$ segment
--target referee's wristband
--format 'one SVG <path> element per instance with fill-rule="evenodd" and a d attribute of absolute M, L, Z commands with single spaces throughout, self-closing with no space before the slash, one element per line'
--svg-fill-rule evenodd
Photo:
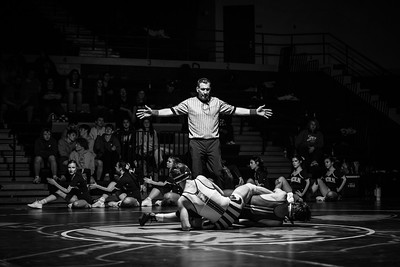
<path fill-rule="evenodd" d="M 158 116 L 159 115 L 159 111 L 157 110 L 152 110 L 151 112 L 153 116 Z"/>
<path fill-rule="evenodd" d="M 250 109 L 250 115 L 257 115 L 257 113 L 256 109 Z"/>

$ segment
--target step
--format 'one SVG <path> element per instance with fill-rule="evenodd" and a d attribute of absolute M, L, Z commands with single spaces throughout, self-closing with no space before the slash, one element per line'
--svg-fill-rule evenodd
<path fill-rule="evenodd" d="M 13 177 L 11 176 L 7 176 L 9 177 L 0 177 L 0 183 L 3 184 L 9 182 L 19 182 L 32 183 L 33 179 L 33 176 L 23 176 L 19 177 L 17 176 L 15 177 L 15 181 L 13 181 Z"/>
<path fill-rule="evenodd" d="M 31 170 L 16 170 L 15 172 L 15 176 L 29 176 L 31 172 L 29 171 Z M 0 175 L 1 177 L 5 177 L 9 176 L 9 177 L 13 176 L 13 172 L 10 170 L 0 170 Z"/>
<path fill-rule="evenodd" d="M 0 151 L 12 151 L 13 149 L 12 144 L 0 144 Z M 20 145 L 17 145 L 16 148 L 17 151 L 19 151 L 23 149 L 24 148 Z"/>
<path fill-rule="evenodd" d="M 19 170 L 23 170 L 30 169 L 30 164 L 28 163 L 16 163 L 15 166 L 15 168 Z M 0 170 L 12 170 L 13 166 L 13 164 L 11 163 L 0 163 Z"/>
<path fill-rule="evenodd" d="M 282 173 L 286 175 L 287 175 L 291 172 L 291 168 L 279 167 L 273 167 L 267 166 L 268 173 L 273 174 L 277 174 L 277 173 L 281 174 Z"/>
<path fill-rule="evenodd" d="M 14 151 L 13 153 L 13 151 L 2 151 L 1 154 L 3 156 L 13 156 Z M 26 152 L 22 150 L 23 151 L 15 151 L 15 154 L 17 156 L 25 156 L 26 154 Z"/>
<path fill-rule="evenodd" d="M 234 137 L 235 142 L 253 142 L 262 143 L 262 137 L 258 135 L 253 135 L 239 134 L 235 136 Z"/>
<path fill-rule="evenodd" d="M 7 197 L 7 196 L 11 198 L 27 196 L 33 196 L 39 198 L 41 198 L 45 197 L 49 195 L 49 192 L 46 188 L 46 190 L 5 190 L 7 191 L 1 190 L 0 193 L 0 197 Z"/>
<path fill-rule="evenodd" d="M 291 169 L 292 167 L 291 163 L 290 162 L 286 162 L 282 161 L 283 162 L 267 162 L 264 164 L 268 167 L 274 167 L 287 168 Z"/>
<path fill-rule="evenodd" d="M 2 191 L 13 190 L 22 190 L 20 191 L 27 190 L 48 190 L 48 185 L 46 184 L 37 184 L 22 182 L 10 182 L 6 183 L 2 183 L 3 189 L 2 187 Z"/>
<path fill-rule="evenodd" d="M 242 152 L 247 151 L 260 152 L 261 154 L 262 150 L 262 146 L 260 145 L 254 145 L 242 144 L 244 145 L 240 145 L 240 151 Z"/>
<path fill-rule="evenodd" d="M 7 137 L 9 136 L 5 137 L 1 137 L 0 135 L 0 144 L 12 144 L 14 140 L 13 139 L 12 137 Z"/>
<path fill-rule="evenodd" d="M 10 139 L 12 140 L 13 138 L 11 134 L 10 136 L 10 130 L 5 129 L 1 129 L 0 132 L 0 139 Z"/>
<path fill-rule="evenodd" d="M 15 158 L 15 162 L 18 163 L 29 163 L 30 161 L 30 159 L 26 157 L 19 156 Z M 14 162 L 13 157 L 5 156 L 7 157 L 3 157 L 3 162 L 6 163 L 12 163 Z"/>

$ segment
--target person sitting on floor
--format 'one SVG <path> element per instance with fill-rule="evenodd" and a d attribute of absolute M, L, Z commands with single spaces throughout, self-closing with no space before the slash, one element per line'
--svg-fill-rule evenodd
<path fill-rule="evenodd" d="M 78 164 L 72 160 L 67 163 L 68 172 L 71 177 L 71 182 L 66 188 L 58 183 L 55 179 L 51 178 L 47 178 L 49 186 L 50 195 L 43 199 L 29 204 L 26 204 L 31 208 L 42 209 L 43 205 L 51 202 L 57 200 L 57 196 L 60 196 L 68 202 L 68 208 L 91 208 L 92 200 L 88 188 L 86 180 L 84 179 L 81 172 L 78 172 Z"/>
<path fill-rule="evenodd" d="M 324 160 L 325 168 L 326 166 L 326 171 L 325 175 L 317 179 L 311 188 L 313 193 L 318 195 L 316 198 L 317 201 L 334 201 L 338 200 L 341 193 L 345 185 L 347 180 L 346 175 L 341 172 L 340 170 L 335 167 L 335 159 L 329 156 L 326 156 Z"/>
<path fill-rule="evenodd" d="M 150 178 L 144 178 L 144 182 L 154 186 L 150 192 L 147 198 L 143 200 L 141 206 L 144 207 L 153 206 L 152 200 L 156 198 L 161 195 L 163 196 L 163 200 L 159 203 L 161 206 L 165 206 L 176 205 L 179 198 L 182 192 L 182 188 L 179 185 L 175 184 L 173 179 L 170 173 L 171 169 L 177 164 L 181 162 L 179 158 L 170 156 L 167 161 L 166 164 L 169 172 L 168 177 L 165 181 L 155 181 Z"/>
<path fill-rule="evenodd" d="M 138 178 L 131 169 L 129 164 L 119 160 L 115 167 L 116 171 L 119 175 L 116 182 L 112 181 L 105 187 L 98 184 L 90 184 L 90 190 L 99 189 L 105 192 L 99 200 L 92 205 L 93 208 L 102 208 L 106 207 L 105 202 L 108 198 L 110 194 L 114 194 L 118 197 L 118 201 L 112 201 L 108 202 L 108 206 L 113 207 L 136 207 L 140 206 L 141 200 L 141 187 L 140 182 Z"/>

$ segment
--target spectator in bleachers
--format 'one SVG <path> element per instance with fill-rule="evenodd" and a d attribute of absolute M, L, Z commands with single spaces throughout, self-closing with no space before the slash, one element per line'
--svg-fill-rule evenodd
<path fill-rule="evenodd" d="M 76 69 L 72 69 L 69 73 L 67 78 L 66 81 L 67 103 L 67 108 L 68 112 L 82 112 L 82 79 L 80 74 L 78 70 Z M 75 98 L 75 102 L 76 106 L 73 110 L 73 106 L 74 100 Z"/>
<path fill-rule="evenodd" d="M 107 102 L 108 100 L 106 94 L 105 88 L 103 84 L 103 80 L 100 78 L 96 80 L 96 82 L 94 96 L 91 105 L 91 109 L 92 113 L 96 116 L 100 115 L 106 117 L 108 113 Z"/>
<path fill-rule="evenodd" d="M 136 96 L 133 107 L 134 120 L 133 118 L 134 125 L 136 129 L 140 128 L 142 123 L 137 117 L 136 114 L 139 109 L 141 109 L 145 108 L 146 104 L 148 106 L 154 106 L 154 105 L 149 103 L 148 100 L 145 90 L 139 90 L 136 95 Z"/>
<path fill-rule="evenodd" d="M 233 145 L 235 144 L 234 139 L 234 130 L 232 124 L 232 116 L 226 115 L 220 115 L 219 118 L 219 129 L 220 141 L 222 145 Z"/>
<path fill-rule="evenodd" d="M 61 184 L 56 180 L 51 178 L 47 178 L 49 186 L 50 195 L 43 199 L 29 204 L 27 205 L 31 208 L 42 209 L 43 205 L 56 200 L 60 196 L 68 202 L 68 208 L 90 208 L 92 201 L 88 188 L 87 183 L 80 172 L 78 172 L 77 163 L 74 161 L 68 161 L 68 167 L 69 179 L 71 182 L 67 185 Z"/>
<path fill-rule="evenodd" d="M 78 136 L 87 140 L 88 144 L 88 150 L 93 153 L 94 153 L 93 149 L 94 145 L 94 141 L 95 141 L 89 134 L 90 130 L 90 126 L 86 124 L 80 124 L 78 127 Z"/>
<path fill-rule="evenodd" d="M 90 130 L 89 136 L 90 135 L 94 141 L 97 137 L 103 135 L 105 131 L 104 121 L 104 117 L 102 115 L 98 115 L 96 118 L 95 122 L 94 122 L 95 124 Z"/>
<path fill-rule="evenodd" d="M 121 159 L 126 162 L 132 164 L 133 162 L 136 158 L 136 152 L 135 148 L 136 144 L 136 132 L 129 118 L 124 118 L 122 121 L 122 128 L 118 129 L 117 133 L 116 134 L 120 142 L 121 146 Z"/>
<path fill-rule="evenodd" d="M 58 166 L 61 180 L 64 181 L 66 180 L 67 168 L 68 163 L 71 152 L 75 149 L 75 143 L 77 135 L 77 134 L 76 130 L 72 129 L 71 129 L 67 131 L 66 137 L 62 138 L 59 139 L 58 144 L 59 162 Z"/>
<path fill-rule="evenodd" d="M 312 174 L 313 178 L 317 178 L 321 173 L 321 168 L 323 157 L 324 139 L 324 135 L 319 129 L 319 122 L 314 118 L 310 118 L 307 124 L 307 127 L 299 132 L 295 139 L 295 148 L 297 153 L 305 159 L 304 163 L 306 167 L 308 172 Z"/>
<path fill-rule="evenodd" d="M 347 179 L 345 174 L 341 171 L 339 167 L 335 166 L 335 159 L 327 155 L 324 159 L 325 169 L 326 167 L 326 172 L 323 176 L 318 178 L 312 185 L 311 190 L 312 188 L 312 193 L 317 194 L 316 201 L 335 201 L 339 199 Z"/>
<path fill-rule="evenodd" d="M 62 99 L 62 95 L 53 77 L 48 77 L 45 83 L 45 85 L 41 95 L 40 103 L 41 109 L 43 112 L 41 117 L 43 122 L 48 122 L 56 118 L 52 118 L 52 113 L 56 117 L 62 116 L 65 112 L 61 104 Z"/>
<path fill-rule="evenodd" d="M 69 130 L 73 130 L 76 131 L 77 134 L 79 134 L 79 128 L 78 121 L 74 119 L 70 119 L 72 120 L 69 120 L 67 126 L 63 131 L 61 135 L 61 138 L 65 138 L 67 134 L 67 133 Z"/>
<path fill-rule="evenodd" d="M 164 90 L 157 94 L 156 100 L 156 105 L 159 107 L 171 107 L 176 105 L 183 100 L 182 96 L 182 92 L 177 88 L 177 81 L 175 80 L 173 81 L 168 81 L 165 86 Z M 181 116 L 175 117 L 169 117 L 157 118 L 158 122 L 167 123 L 182 123 L 183 125 L 185 117 Z"/>
<path fill-rule="evenodd" d="M 3 128 L 7 128 L 7 125 L 15 119 L 15 113 L 19 111 L 20 109 L 20 102 L 16 93 L 18 89 L 18 86 L 14 81 L 4 84 L 4 87 L 1 93 L 1 104 L 0 117 L 0 121 L 5 127 Z"/>
<path fill-rule="evenodd" d="M 248 179 L 247 179 L 246 183 L 250 183 L 267 188 L 272 190 L 275 186 L 270 186 L 267 175 L 268 175 L 268 172 L 266 166 L 264 166 L 263 160 L 258 156 L 253 156 L 250 160 L 249 164 L 250 168 L 253 172 L 253 177 Z"/>
<path fill-rule="evenodd" d="M 49 165 L 52 175 L 53 179 L 57 180 L 57 159 L 58 151 L 57 142 L 52 136 L 51 130 L 48 128 L 44 128 L 41 133 L 41 136 L 35 140 L 34 147 L 34 176 L 33 183 L 37 184 L 41 182 L 40 174 L 40 170 L 47 165 Z"/>
<path fill-rule="evenodd" d="M 95 158 L 94 163 L 95 161 L 95 169 L 96 173 L 95 177 L 101 177 L 102 171 L 102 162 L 96 159 L 96 155 L 94 152 L 94 143 L 95 141 L 89 133 L 90 131 L 90 126 L 86 124 L 80 124 L 78 128 L 79 137 L 86 139 L 88 143 L 88 150 L 93 154 Z"/>
<path fill-rule="evenodd" d="M 115 98 L 114 117 L 117 122 L 117 127 L 120 128 L 121 118 L 128 118 L 132 123 L 134 120 L 134 115 L 133 111 L 132 100 L 129 96 L 126 89 L 124 88 L 120 88 L 119 93 Z"/>
<path fill-rule="evenodd" d="M 156 174 L 158 167 L 162 161 L 162 157 L 160 149 L 159 151 L 158 133 L 154 128 L 152 122 L 149 118 L 144 118 L 146 119 L 141 120 L 142 124 L 138 130 L 136 144 L 137 154 L 141 159 L 144 175 L 148 176 L 152 173 Z"/>
<path fill-rule="evenodd" d="M 47 82 L 48 78 L 53 78 L 57 83 L 60 77 L 55 64 L 53 61 L 45 51 L 41 51 L 37 59 L 35 60 L 34 65 L 39 79 L 42 85 L 42 87 L 45 87 Z"/>
<path fill-rule="evenodd" d="M 21 100 L 19 101 L 21 102 L 20 106 L 20 110 L 26 112 L 26 120 L 29 124 L 32 122 L 35 114 L 38 110 L 38 100 L 39 100 L 38 96 L 41 90 L 41 84 L 39 80 L 36 76 L 36 71 L 32 68 L 27 70 L 27 74 L 22 83 L 19 96 Z"/>
<path fill-rule="evenodd" d="M 309 188 L 310 182 L 310 176 L 304 168 L 303 170 L 303 157 L 297 155 L 292 156 L 292 163 L 293 169 L 289 177 L 285 177 L 281 176 L 275 182 L 275 188 L 279 188 L 283 190 L 288 193 L 292 193 L 293 195 L 294 201 L 304 201 Z"/>
<path fill-rule="evenodd" d="M 93 177 L 95 169 L 95 155 L 91 152 L 88 150 L 89 146 L 87 141 L 85 138 L 79 137 L 76 139 L 75 146 L 75 150 L 74 150 L 70 153 L 69 160 L 73 160 L 78 163 L 77 164 L 78 171 L 82 173 L 87 182 L 89 181 L 94 182 L 94 178 Z"/>
<path fill-rule="evenodd" d="M 114 167 L 120 158 L 121 150 L 121 146 L 117 136 L 114 133 L 114 126 L 111 124 L 105 124 L 105 133 L 102 135 L 97 137 L 95 141 L 94 147 L 94 151 L 96 155 L 96 160 L 101 161 L 102 171 L 102 175 L 96 179 L 105 180 L 114 179 L 115 169 Z"/>
<path fill-rule="evenodd" d="M 110 72 L 105 72 L 102 77 L 102 81 L 105 93 L 105 97 L 106 101 L 105 100 L 105 105 L 107 109 L 107 113 L 106 117 L 109 121 L 113 116 L 114 110 L 114 101 L 116 94 L 116 85 L 114 81 L 113 77 Z"/>

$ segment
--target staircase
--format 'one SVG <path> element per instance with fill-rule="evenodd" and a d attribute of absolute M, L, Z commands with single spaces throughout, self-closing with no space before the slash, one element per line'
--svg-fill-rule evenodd
<path fill-rule="evenodd" d="M 267 168 L 268 172 L 268 178 L 275 179 L 281 176 L 286 177 L 291 171 L 291 164 L 288 158 L 286 158 L 282 147 L 273 145 L 272 142 L 267 142 L 266 146 L 263 151 L 263 142 L 260 131 L 255 129 L 244 122 L 245 125 L 242 126 L 242 131 L 240 131 L 242 117 L 233 116 L 232 120 L 232 124 L 234 131 L 234 138 L 236 145 L 240 146 L 238 157 L 238 168 L 245 173 L 248 168 L 249 161 L 252 156 L 260 156 L 263 160 L 264 164 Z"/>
<path fill-rule="evenodd" d="M 73 47 L 79 48 L 79 56 L 90 57 L 109 57 L 120 58 L 119 53 L 114 51 L 106 45 L 108 44 L 92 31 L 74 21 L 73 17 L 55 1 L 38 1 L 37 6 L 42 16 L 52 22 L 55 28 L 64 34 L 66 40 L 72 43 Z"/>
<path fill-rule="evenodd" d="M 32 176 L 30 172 L 30 158 L 26 156 L 23 146 L 22 146 L 16 142 L 15 159 L 15 178 L 13 173 L 14 163 L 13 156 L 14 137 L 9 130 L 3 128 L 0 132 L 0 148 L 1 152 L 0 157 L 0 184 L 2 185 L 2 189 L 0 192 L 0 204 L 19 204 L 31 202 L 39 197 L 48 195 L 47 186 L 43 184 L 32 184 Z"/>
<path fill-rule="evenodd" d="M 373 108 L 385 115 L 395 122 L 400 125 L 400 115 L 397 107 L 391 107 L 388 101 L 381 95 L 372 91 L 373 88 L 363 88 L 361 82 L 357 81 L 355 77 L 346 73 L 342 68 L 337 68 L 333 65 L 323 67 L 320 69 L 329 75 L 337 82 L 349 90 Z"/>

